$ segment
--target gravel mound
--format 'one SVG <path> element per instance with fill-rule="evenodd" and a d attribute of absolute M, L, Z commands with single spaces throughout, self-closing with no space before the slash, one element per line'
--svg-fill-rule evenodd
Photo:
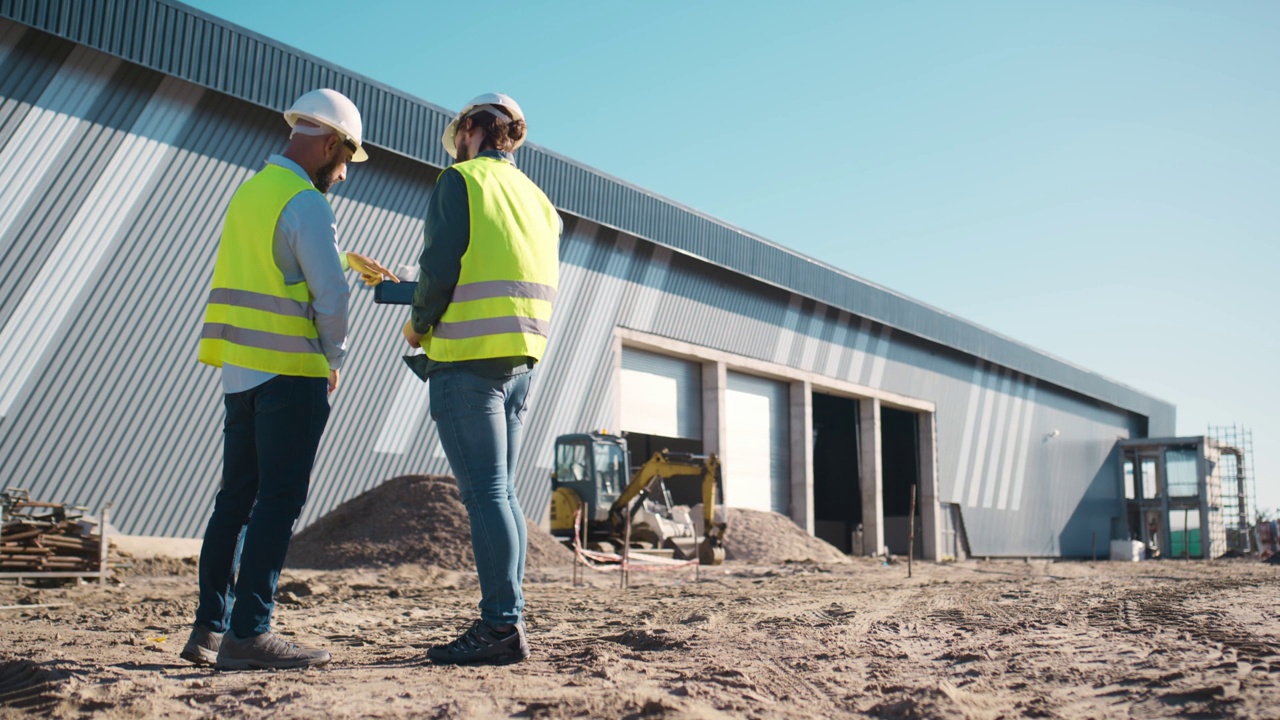
<path fill-rule="evenodd" d="M 146 558 L 136 558 L 122 555 L 121 563 L 117 570 L 118 575 L 129 577 L 161 577 L 165 576 L 176 577 L 195 577 L 198 573 L 198 558 L 193 556 L 180 558 L 161 556 Z"/>
<path fill-rule="evenodd" d="M 837 548 L 826 542 L 808 534 L 787 517 L 778 513 L 727 507 L 725 548 L 726 560 L 760 564 L 778 564 L 786 562 L 805 562 L 834 563 L 849 562 L 849 558 Z"/>
<path fill-rule="evenodd" d="M 467 511 L 461 501 L 454 478 L 446 476 L 407 475 L 394 478 L 347 501 L 294 536 L 286 562 L 287 568 L 338 569 L 392 566 L 407 563 L 435 566 L 446 570 L 474 570 Z M 535 525 L 528 524 L 527 568 L 534 569 L 572 565 L 572 553 L 548 533 Z"/>

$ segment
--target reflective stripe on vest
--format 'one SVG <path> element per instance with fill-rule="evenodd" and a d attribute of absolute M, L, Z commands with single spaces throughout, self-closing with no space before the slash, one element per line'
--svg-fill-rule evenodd
<path fill-rule="evenodd" d="M 239 345 L 285 353 L 313 353 L 320 351 L 320 345 L 317 339 L 285 335 L 233 326 L 225 324 L 206 322 L 202 330 L 202 338 L 223 340 Z"/>
<path fill-rule="evenodd" d="M 544 355 L 558 283 L 560 219 L 554 207 L 538 187 L 510 163 L 495 158 L 482 157 L 453 165 L 466 182 L 470 226 L 469 246 L 462 258 L 460 275 L 449 304 L 439 322 L 421 342 L 424 350 L 431 359 L 448 362 L 487 358 L 528 356 L 538 360 Z"/>
<path fill-rule="evenodd" d="M 285 205 L 300 192 L 315 191 L 311 183 L 286 168 L 269 164 L 236 191 L 227 210 L 201 335 L 199 361 L 220 367 L 225 363 L 276 374 L 325 378 L 330 373 L 315 327 L 309 289 L 305 282 L 287 286 L 273 258 L 274 230 Z"/>
<path fill-rule="evenodd" d="M 284 298 L 247 290 L 240 290 L 228 288 L 212 288 L 209 294 L 208 303 L 228 305 L 257 309 L 282 315 L 287 315 L 312 319 L 311 302 L 301 302 L 288 298 Z"/>
<path fill-rule="evenodd" d="M 553 303 L 557 292 L 554 286 L 537 283 L 516 281 L 482 281 L 456 287 L 452 295 L 451 302 L 463 302 L 500 297 L 511 297 L 543 300 Z"/>
<path fill-rule="evenodd" d="M 442 322 L 437 325 L 434 332 L 434 338 L 451 339 L 478 338 L 483 336 L 510 333 L 526 333 L 545 337 L 549 334 L 550 325 L 549 321 L 526 317 L 509 316 L 456 322 Z"/>

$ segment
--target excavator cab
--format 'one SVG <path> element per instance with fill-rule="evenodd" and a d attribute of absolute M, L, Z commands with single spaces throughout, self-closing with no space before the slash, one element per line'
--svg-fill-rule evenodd
<path fill-rule="evenodd" d="M 552 477 L 552 497 L 550 518 L 551 532 L 556 535 L 572 537 L 575 513 L 581 509 L 583 526 L 590 527 L 608 521 L 610 509 L 621 495 L 631 478 L 627 447 L 624 438 L 602 432 L 560 435 L 555 442 L 555 467 Z"/>

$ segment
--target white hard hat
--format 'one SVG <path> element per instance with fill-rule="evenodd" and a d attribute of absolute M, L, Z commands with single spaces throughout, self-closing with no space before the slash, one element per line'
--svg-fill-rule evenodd
<path fill-rule="evenodd" d="M 442 137 L 442 143 L 449 156 L 456 159 L 457 153 L 455 138 L 458 126 L 465 118 L 477 112 L 486 111 L 504 118 L 509 117 L 515 120 L 525 120 L 521 109 L 514 99 L 502 93 L 486 93 L 473 99 L 463 108 L 446 128 Z M 518 148 L 524 143 L 522 138 L 514 144 L 513 151 Z M 497 108 L 505 109 L 505 113 Z"/>
<path fill-rule="evenodd" d="M 360 113 L 352 101 L 342 94 L 334 90 L 325 88 L 304 93 L 284 114 L 284 118 L 295 132 L 303 132 L 296 128 L 297 120 L 303 119 L 323 126 L 334 132 L 353 149 L 352 162 L 364 162 L 368 157 L 362 146 L 362 123 Z"/>

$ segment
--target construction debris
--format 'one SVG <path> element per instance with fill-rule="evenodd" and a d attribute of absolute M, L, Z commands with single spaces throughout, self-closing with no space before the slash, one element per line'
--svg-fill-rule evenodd
<path fill-rule="evenodd" d="M 0 577 L 97 577 L 102 581 L 110 571 L 109 555 L 112 549 L 105 529 L 107 508 L 96 519 L 88 515 L 86 508 L 57 503 L 32 501 L 27 490 L 8 488 L 0 496 Z"/>

